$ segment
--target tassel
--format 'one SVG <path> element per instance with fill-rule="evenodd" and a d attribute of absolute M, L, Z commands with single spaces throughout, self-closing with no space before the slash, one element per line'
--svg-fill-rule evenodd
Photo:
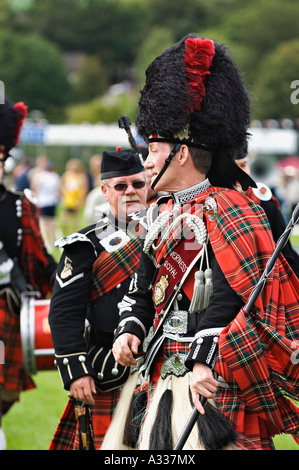
<path fill-rule="evenodd" d="M 193 294 L 191 302 L 189 309 L 189 312 L 192 313 L 200 312 L 203 308 L 204 296 L 205 285 L 204 284 L 204 272 L 201 270 L 195 272 L 195 280 Z"/>
<path fill-rule="evenodd" d="M 202 309 L 206 309 L 208 306 L 213 289 L 212 274 L 212 270 L 209 268 L 205 270 L 205 275 L 204 273 L 205 280 L 204 297 Z"/>
<path fill-rule="evenodd" d="M 189 309 L 189 313 L 199 313 L 207 308 L 213 290 L 212 275 L 212 269 L 210 269 L 208 259 L 207 246 L 208 245 L 204 244 L 203 249 L 203 253 L 199 270 L 195 272 L 195 278 L 193 294 Z M 204 257 L 206 258 L 207 268 L 204 272 L 202 268 Z"/>
<path fill-rule="evenodd" d="M 171 414 L 173 402 L 173 394 L 172 389 L 171 380 L 170 380 L 167 388 L 161 397 L 159 405 L 157 411 L 156 418 L 151 431 L 149 446 L 149 450 L 170 450 L 173 448 L 171 426 Z"/>
<path fill-rule="evenodd" d="M 135 448 L 139 437 L 140 429 L 146 409 L 147 403 L 147 391 L 141 391 L 137 396 L 133 396 L 130 407 L 125 426 L 124 433 L 124 444 L 129 447 Z"/>
<path fill-rule="evenodd" d="M 219 410 L 208 402 L 205 407 L 205 414 L 200 416 L 197 422 L 200 435 L 202 441 L 204 446 L 208 450 L 219 450 L 223 449 L 228 446 L 232 447 L 236 441 L 237 436 L 234 430 L 231 422 L 221 414 Z M 202 420 L 203 416 L 206 419 Z"/>
<path fill-rule="evenodd" d="M 205 415 L 200 415 L 197 421 L 197 426 L 199 434 L 199 438 L 206 450 L 220 450 L 229 446 L 229 449 L 233 449 L 237 438 L 237 435 L 233 428 L 232 424 L 220 411 L 216 406 L 211 404 L 211 401 L 208 401 L 205 406 Z M 190 401 L 192 402 L 191 392 L 189 393 Z"/>

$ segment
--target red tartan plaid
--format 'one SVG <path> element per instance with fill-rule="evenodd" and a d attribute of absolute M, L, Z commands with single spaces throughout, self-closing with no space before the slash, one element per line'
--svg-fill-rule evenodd
<path fill-rule="evenodd" d="M 21 265 L 23 273 L 28 283 L 32 285 L 35 290 L 39 291 L 42 295 L 46 297 L 48 293 L 52 290 L 52 288 L 43 277 L 43 272 L 48 263 L 48 261 L 45 255 L 44 246 L 44 242 L 40 231 L 37 208 L 23 194 L 22 199 L 22 217 L 21 221 L 23 238 L 22 243 Z"/>
<path fill-rule="evenodd" d="M 246 312 L 242 309 L 233 322 L 224 329 L 219 338 L 219 356 L 216 368 L 218 373 L 226 380 L 234 394 L 246 404 L 250 413 L 254 412 L 265 422 L 270 436 L 283 432 L 292 434 L 295 439 L 299 439 L 299 410 L 288 398 L 299 400 L 299 372 L 297 356 L 299 349 L 299 281 L 281 255 L 269 276 L 262 292 L 256 302 L 252 312 Z M 230 285 L 242 298 L 246 304 L 253 288 L 264 271 L 268 260 L 271 256 L 275 247 L 268 225 L 264 222 L 264 214 L 261 208 L 247 200 L 241 195 L 226 190 L 215 196 L 219 214 L 216 222 L 207 221 L 211 244 L 219 264 Z"/>
<path fill-rule="evenodd" d="M 23 359 L 20 334 L 20 322 L 19 318 L 11 314 L 8 309 L 5 294 L 0 295 L 0 339 L 4 344 L 4 364 L 0 364 L 0 382 L 7 390 L 18 390 L 20 391 L 35 388 L 34 382 L 31 379 L 25 372 L 23 368 Z"/>
<path fill-rule="evenodd" d="M 238 427 L 239 432 L 249 439 L 248 448 L 258 448 L 270 446 L 269 437 L 282 432 L 292 434 L 296 441 L 299 437 L 299 410 L 288 398 L 299 400 L 299 372 L 298 363 L 299 341 L 299 281 L 281 254 L 275 267 L 269 276 L 263 291 L 256 302 L 253 311 L 248 314 L 241 310 L 234 321 L 221 333 L 219 340 L 219 355 L 216 367 L 217 371 L 230 386 L 230 399 L 223 399 L 224 391 L 220 392 L 220 407 Z M 268 260 L 273 253 L 275 246 L 268 221 L 262 208 L 244 195 L 232 190 L 209 187 L 206 193 L 197 196 L 195 204 L 204 204 L 207 194 L 216 200 L 218 213 L 216 219 L 206 217 L 210 243 L 221 269 L 230 285 L 246 303 L 252 290 L 264 271 Z M 173 202 L 169 201 L 161 210 L 171 210 Z M 171 241 L 168 246 L 171 250 Z M 182 212 L 186 210 L 184 205 Z"/>
<path fill-rule="evenodd" d="M 93 266 L 93 270 L 91 282 L 91 287 L 89 296 L 89 300 L 93 300 L 113 289 L 118 284 L 122 282 L 135 272 L 138 268 L 141 251 L 141 241 L 139 237 L 134 237 L 123 247 L 111 253 L 104 251 L 98 257 Z"/>
<path fill-rule="evenodd" d="M 113 412 L 116 406 L 120 396 L 121 388 L 120 388 L 107 393 L 98 392 L 94 397 L 95 403 L 92 408 L 92 425 L 94 437 L 95 450 L 99 450 L 111 421 Z M 62 415 L 49 447 L 49 450 L 82 450 L 82 441 L 78 422 L 75 415 L 74 405 L 69 401 Z M 87 447 L 91 448 L 90 435 L 88 435 Z"/>
<path fill-rule="evenodd" d="M 216 400 L 222 413 L 232 422 L 234 423 L 234 428 L 238 436 L 236 444 L 237 448 L 241 450 L 273 450 L 273 443 L 271 438 L 269 435 L 269 430 L 266 422 L 262 419 L 255 412 L 251 412 L 245 404 L 245 403 L 238 399 L 237 397 L 231 389 L 220 387 L 217 392 L 217 396 Z"/>

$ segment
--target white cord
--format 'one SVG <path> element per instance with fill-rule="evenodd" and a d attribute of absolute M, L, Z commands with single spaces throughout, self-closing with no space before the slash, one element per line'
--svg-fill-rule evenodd
<path fill-rule="evenodd" d="M 205 245 L 207 238 L 207 232 L 206 227 L 202 219 L 197 216 L 193 214 L 186 213 L 180 215 L 176 217 L 165 232 L 161 237 L 161 241 L 158 245 L 154 245 L 154 242 L 162 232 L 162 231 L 167 225 L 169 220 L 170 214 L 169 210 L 161 213 L 155 221 L 149 228 L 147 235 L 145 239 L 144 248 L 144 252 L 148 254 L 151 247 L 155 251 L 159 250 L 159 249 L 171 232 L 176 224 L 179 223 L 184 217 L 186 220 L 186 222 L 189 228 L 193 231 L 197 241 L 201 245 Z"/>

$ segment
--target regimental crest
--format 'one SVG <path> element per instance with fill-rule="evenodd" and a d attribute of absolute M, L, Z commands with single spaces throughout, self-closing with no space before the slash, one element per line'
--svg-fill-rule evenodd
<path fill-rule="evenodd" d="M 169 275 L 164 273 L 156 283 L 154 287 L 154 302 L 156 306 L 160 305 L 165 301 L 166 297 L 167 290 L 170 284 L 169 281 Z"/>
<path fill-rule="evenodd" d="M 70 258 L 66 257 L 65 258 L 64 263 L 64 267 L 60 275 L 62 279 L 64 279 L 71 276 L 73 271 L 72 261 Z"/>

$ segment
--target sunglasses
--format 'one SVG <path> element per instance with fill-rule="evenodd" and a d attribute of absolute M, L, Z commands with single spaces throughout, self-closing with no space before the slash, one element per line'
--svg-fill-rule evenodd
<path fill-rule="evenodd" d="M 126 190 L 129 185 L 130 184 L 124 183 L 118 183 L 117 185 L 111 186 L 108 185 L 108 187 L 111 187 L 115 189 L 116 191 L 121 192 L 126 191 Z M 141 189 L 145 187 L 146 183 L 145 181 L 136 181 L 131 183 L 134 189 Z"/>

